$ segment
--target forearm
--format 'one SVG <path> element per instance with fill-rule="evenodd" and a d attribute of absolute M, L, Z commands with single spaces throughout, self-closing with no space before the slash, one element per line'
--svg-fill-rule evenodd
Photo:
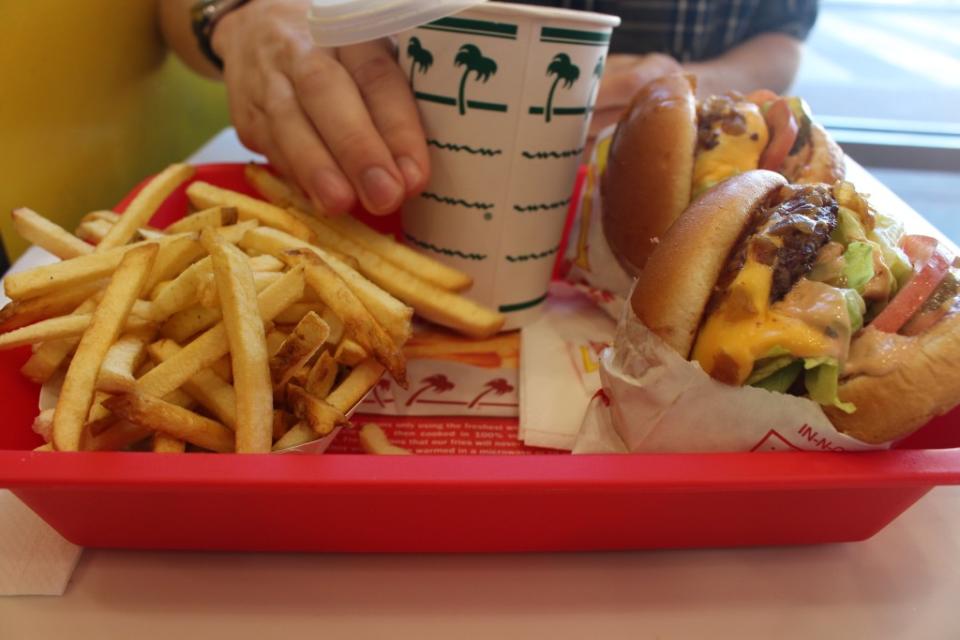
<path fill-rule="evenodd" d="M 191 10 L 197 0 L 158 0 L 158 17 L 163 36 L 167 44 L 189 68 L 200 74 L 209 78 L 221 78 L 220 72 L 206 57 L 201 51 L 192 30 L 191 19 Z"/>
<path fill-rule="evenodd" d="M 767 88 L 779 93 L 786 91 L 792 83 L 799 65 L 802 47 L 801 42 L 789 35 L 771 32 L 758 35 L 731 49 L 722 55 L 709 60 L 684 64 L 685 70 L 696 75 L 698 79 L 698 95 L 704 96 L 722 93 L 730 89 L 746 93 L 759 88 Z"/>

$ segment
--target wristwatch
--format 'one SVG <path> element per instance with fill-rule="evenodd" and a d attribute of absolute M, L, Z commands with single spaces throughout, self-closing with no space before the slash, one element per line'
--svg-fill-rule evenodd
<path fill-rule="evenodd" d="M 213 50 L 211 42 L 213 32 L 216 25 L 226 14 L 245 4 L 250 0 L 200 0 L 191 8 L 191 18 L 192 28 L 201 52 L 219 69 L 223 69 L 223 61 Z"/>

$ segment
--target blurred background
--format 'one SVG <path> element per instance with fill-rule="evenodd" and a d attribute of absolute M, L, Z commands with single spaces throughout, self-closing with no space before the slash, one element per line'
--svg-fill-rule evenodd
<path fill-rule="evenodd" d="M 960 244 L 960 207 L 956 206 L 960 190 L 960 3 L 956 0 L 821 0 L 819 18 L 808 40 L 799 74 L 792 92 L 807 98 L 816 117 L 824 123 L 848 154 L 871 170 L 877 177 L 955 241 Z"/>
<path fill-rule="evenodd" d="M 228 123 L 224 87 L 193 75 L 164 49 L 156 22 L 154 2 L 143 0 L 38 0 L 34 1 L 0 0 L 0 79 L 0 227 L 6 256 L 15 259 L 26 246 L 10 229 L 9 209 L 26 204 L 72 230 L 82 215 L 118 201 L 139 180 L 171 162 L 186 157 Z M 960 244 L 960 216 L 955 202 L 960 190 L 960 0 L 821 0 L 820 17 L 808 40 L 805 55 L 793 92 L 805 97 L 846 151 Z M 7 268 L 0 255 L 0 273 Z"/>

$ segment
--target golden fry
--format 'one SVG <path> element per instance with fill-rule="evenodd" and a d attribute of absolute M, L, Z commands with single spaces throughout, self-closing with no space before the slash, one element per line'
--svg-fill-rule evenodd
<path fill-rule="evenodd" d="M 102 219 L 94 219 L 81 222 L 77 227 L 75 231 L 77 237 L 86 243 L 90 243 L 91 249 L 94 249 L 95 245 L 99 245 L 102 241 L 109 233 L 114 224 Z"/>
<path fill-rule="evenodd" d="M 220 188 L 205 182 L 194 182 L 187 190 L 187 195 L 193 205 L 199 208 L 217 206 L 233 207 L 237 209 L 240 220 L 256 219 L 263 225 L 279 229 L 294 236 L 305 240 L 311 238 L 311 233 L 308 227 L 284 210 L 263 201 L 232 191 Z"/>
<path fill-rule="evenodd" d="M 343 413 L 325 401 L 309 394 L 303 388 L 291 383 L 286 390 L 288 403 L 293 414 L 297 418 L 306 422 L 320 436 L 328 435 L 335 427 L 348 424 L 348 420 Z"/>
<path fill-rule="evenodd" d="M 18 234 L 26 240 L 44 249 L 63 260 L 91 253 L 94 249 L 91 245 L 83 241 L 48 219 L 28 208 L 17 208 L 12 213 L 14 227 Z"/>
<path fill-rule="evenodd" d="M 473 281 L 469 275 L 446 265 L 397 242 L 393 238 L 379 233 L 349 215 L 329 216 L 311 216 L 301 211 L 292 211 L 293 215 L 309 226 L 322 246 L 357 258 L 360 271 L 385 288 L 383 282 L 400 277 L 397 270 L 444 291 L 457 292 L 469 289 Z"/>
<path fill-rule="evenodd" d="M 315 313 L 311 311 L 297 324 L 292 333 L 288 335 L 279 348 L 270 358 L 270 371 L 275 393 L 281 393 L 295 373 L 299 371 L 316 353 L 322 346 L 329 336 L 329 326 Z"/>
<path fill-rule="evenodd" d="M 316 440 L 320 437 L 309 425 L 304 422 L 298 422 L 292 427 L 280 438 L 273 444 L 272 451 L 278 451 L 302 445 Z"/>
<path fill-rule="evenodd" d="M 288 249 L 307 249 L 323 259 L 343 280 L 396 343 L 403 344 L 410 336 L 413 309 L 407 306 L 368 280 L 355 270 L 328 252 L 275 229 L 260 227 L 247 233 L 239 245 L 245 249 L 254 249 L 263 253 L 272 254 L 282 258 L 282 253 Z"/>
<path fill-rule="evenodd" d="M 270 203 L 285 209 L 292 207 L 308 213 L 313 213 L 314 209 L 309 200 L 293 186 L 269 172 L 264 166 L 248 162 L 244 171 L 247 181 Z"/>
<path fill-rule="evenodd" d="M 6 276 L 4 280 L 5 294 L 12 299 L 19 300 L 55 293 L 57 295 L 71 295 L 72 288 L 98 280 L 110 277 L 117 268 L 126 253 L 142 246 L 155 245 L 161 248 L 185 236 L 181 235 L 165 236 L 158 241 L 144 242 L 121 246 L 99 253 L 94 253 L 51 264 L 44 265 Z"/>
<path fill-rule="evenodd" d="M 220 322 L 222 316 L 219 308 L 211 308 L 196 304 L 173 314 L 161 327 L 162 335 L 179 343 L 183 343 L 200 332 L 206 330 Z"/>
<path fill-rule="evenodd" d="M 237 248 L 206 229 L 201 232 L 201 241 L 212 259 L 213 270 L 220 297 L 223 320 L 229 345 L 237 401 L 236 448 L 238 453 L 269 453 L 272 443 L 273 397 L 264 326 L 259 312 L 256 288 L 247 257 Z"/>
<path fill-rule="evenodd" d="M 449 327 L 475 338 L 486 338 L 498 332 L 505 322 L 505 316 L 497 312 L 421 278 L 419 272 L 409 272 L 388 261 L 359 242 L 342 234 L 326 220 L 315 219 L 310 219 L 316 230 L 318 241 L 325 246 L 353 256 L 357 259 L 360 272 L 381 288 L 412 307 L 422 317 L 443 326 Z"/>
<path fill-rule="evenodd" d="M 228 427 L 232 430 L 236 430 L 237 418 L 237 401 L 234 389 L 210 368 L 199 370 L 183 384 L 183 390 Z M 169 340 L 161 340 L 149 345 L 148 350 L 151 356 L 160 363 L 171 358 L 181 351 L 180 346 Z"/>
<path fill-rule="evenodd" d="M 132 390 L 136 382 L 134 374 L 145 354 L 146 340 L 139 336 L 133 335 L 126 335 L 117 340 L 109 349 L 100 368 L 97 381 L 97 390 L 109 393 L 119 393 Z"/>
<path fill-rule="evenodd" d="M 238 216 L 235 208 L 217 206 L 197 211 L 178 220 L 168 226 L 165 231 L 168 233 L 198 232 L 205 227 L 218 227 L 232 225 L 237 222 Z"/>
<path fill-rule="evenodd" d="M 291 264 L 304 264 L 307 283 L 317 294 L 325 305 L 331 309 L 343 322 L 346 335 L 352 338 L 365 350 L 373 355 L 386 367 L 397 382 L 403 386 L 406 382 L 406 366 L 401 350 L 374 318 L 357 296 L 324 260 L 312 252 L 300 249 L 286 252 L 280 256 Z"/>
<path fill-rule="evenodd" d="M 360 345 L 350 338 L 344 338 L 336 347 L 333 357 L 336 362 L 352 367 L 358 364 L 371 355 Z"/>
<path fill-rule="evenodd" d="M 158 432 L 153 435 L 152 450 L 155 453 L 184 453 L 186 444 L 183 440 Z"/>
<path fill-rule="evenodd" d="M 128 205 L 124 213 L 95 249 L 98 253 L 124 245 L 131 239 L 139 228 L 146 225 L 164 200 L 181 184 L 193 176 L 196 171 L 193 167 L 183 164 L 174 164 L 165 169 L 146 184 Z"/>
<path fill-rule="evenodd" d="M 234 434 L 222 424 L 197 414 L 187 409 L 143 393 L 133 392 L 110 397 L 102 404 L 116 416 L 138 426 L 188 442 L 205 449 L 218 452 L 233 452 L 235 447 Z"/>
<path fill-rule="evenodd" d="M 366 453 L 378 455 L 413 455 L 410 450 L 397 446 L 390 442 L 383 430 L 377 425 L 373 423 L 363 424 L 358 433 L 358 436 L 361 446 Z"/>
<path fill-rule="evenodd" d="M 339 368 L 338 364 L 328 352 L 322 352 L 308 373 L 306 382 L 304 387 L 307 392 L 315 397 L 322 398 L 326 398 L 329 394 L 334 384 Z"/>
<path fill-rule="evenodd" d="M 12 301 L 6 304 L 0 312 L 0 333 L 23 327 L 41 320 L 62 315 L 71 312 L 105 286 L 105 282 L 96 281 L 70 288 L 70 290 L 41 296 L 21 301 Z"/>
<path fill-rule="evenodd" d="M 85 313 L 52 318 L 0 335 L 0 350 L 13 348 L 40 342 L 80 336 L 91 326 L 96 313 Z M 132 330 L 139 329 L 149 326 L 150 322 L 137 316 L 127 315 L 126 319 L 121 319 L 120 329 Z"/>
<path fill-rule="evenodd" d="M 159 322 L 168 318 L 174 314 L 195 304 L 199 301 L 201 284 L 212 271 L 209 257 L 205 257 L 192 264 L 173 279 L 169 281 L 153 299 L 154 319 Z M 159 285 L 153 289 L 159 289 Z"/>
<path fill-rule="evenodd" d="M 376 359 L 371 358 L 356 366 L 332 392 L 326 397 L 326 402 L 342 413 L 347 414 L 364 398 L 382 376 L 385 369 Z"/>
<path fill-rule="evenodd" d="M 103 300 L 99 303 L 88 328 L 84 332 L 67 372 L 56 407 L 53 434 L 55 447 L 62 451 L 75 451 L 79 449 L 81 434 L 93 401 L 97 377 L 103 361 L 110 347 L 116 340 L 133 305 L 144 285 L 158 250 L 156 244 L 149 244 L 130 251 L 125 255 L 107 287 Z"/>

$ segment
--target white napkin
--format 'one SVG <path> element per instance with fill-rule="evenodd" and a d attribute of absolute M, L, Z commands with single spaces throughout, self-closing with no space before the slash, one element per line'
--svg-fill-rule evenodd
<path fill-rule="evenodd" d="M 526 445 L 569 450 L 573 448 L 588 404 L 601 385 L 599 375 L 599 354 L 614 338 L 615 322 L 585 296 L 569 285 L 553 283 L 543 316 L 522 329 L 520 367 L 520 436 Z"/>
<path fill-rule="evenodd" d="M 67 585 L 83 549 L 67 541 L 35 514 L 9 491 L 0 490 L 0 596 L 15 595 L 62 595 Z"/>

